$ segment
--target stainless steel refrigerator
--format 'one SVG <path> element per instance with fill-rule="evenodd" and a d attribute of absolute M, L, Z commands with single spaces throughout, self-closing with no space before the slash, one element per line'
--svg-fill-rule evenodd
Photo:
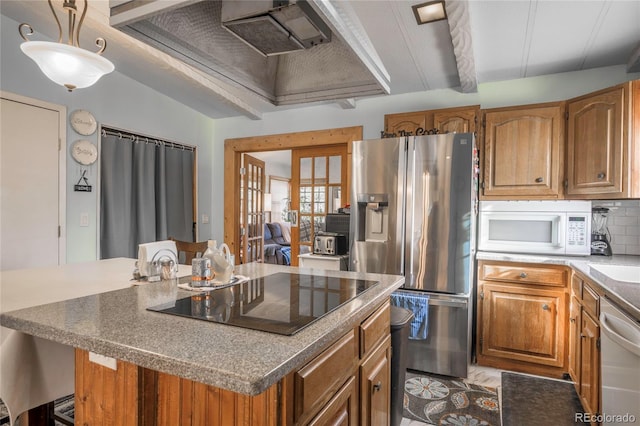
<path fill-rule="evenodd" d="M 472 305 L 471 300 L 475 255 L 475 240 L 477 193 L 477 153 L 473 133 L 463 133 L 368 140 L 353 142 L 352 152 L 350 270 L 405 275 L 405 285 L 399 292 L 428 296 L 427 339 L 409 340 L 407 352 L 407 368 L 420 371 L 465 378 L 471 354 Z"/>

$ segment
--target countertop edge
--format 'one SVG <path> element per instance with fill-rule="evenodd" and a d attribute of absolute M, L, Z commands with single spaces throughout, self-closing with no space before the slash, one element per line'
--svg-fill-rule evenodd
<path fill-rule="evenodd" d="M 367 295 L 361 305 L 349 312 L 339 309 L 326 315 L 323 327 L 326 331 L 287 358 L 264 374 L 257 375 L 245 374 L 236 374 L 233 370 L 219 368 L 213 365 L 204 365 L 174 357 L 167 357 L 162 354 L 151 352 L 138 347 L 127 345 L 93 336 L 62 329 L 41 322 L 20 317 L 20 312 L 37 308 L 28 308 L 0 314 L 0 322 L 3 326 L 31 335 L 127 362 L 143 367 L 248 395 L 259 395 L 291 372 L 301 367 L 349 330 L 353 328 L 403 284 L 404 278 L 399 276 L 391 280 L 387 279 L 383 289 L 378 289 L 376 293 Z M 346 304 L 356 303 L 363 300 L 356 298 Z M 307 328 L 312 329 L 316 326 L 320 330 L 320 324 L 312 324 Z M 268 337 L 270 333 L 254 331 Z"/>

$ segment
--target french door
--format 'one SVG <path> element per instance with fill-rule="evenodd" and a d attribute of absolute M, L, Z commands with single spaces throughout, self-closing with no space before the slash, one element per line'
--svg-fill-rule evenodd
<path fill-rule="evenodd" d="M 292 184 L 291 211 L 297 212 L 296 223 L 292 224 L 291 233 L 292 241 L 298 241 L 298 244 L 292 244 L 292 254 L 291 259 L 293 267 L 298 265 L 298 255 L 312 252 L 315 233 L 324 230 L 326 213 L 337 213 L 338 209 L 348 203 L 347 177 L 348 175 L 347 144 L 336 145 L 301 148 L 292 150 Z"/>
<path fill-rule="evenodd" d="M 241 199 L 240 232 L 240 263 L 247 263 L 256 261 L 263 262 L 264 258 L 263 242 L 264 222 L 264 203 L 265 183 L 265 162 L 247 154 L 243 154 L 242 158 L 240 194 Z"/>

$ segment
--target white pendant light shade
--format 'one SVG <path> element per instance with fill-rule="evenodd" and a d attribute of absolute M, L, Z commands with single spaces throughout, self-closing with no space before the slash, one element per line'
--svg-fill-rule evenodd
<path fill-rule="evenodd" d="M 114 70 L 114 65 L 107 59 L 97 54 L 78 47 L 60 43 L 40 41 L 28 41 L 21 44 L 21 50 L 35 62 L 46 76 L 56 83 L 66 87 L 70 91 L 77 88 L 85 88 L 91 86 L 103 76 Z"/>

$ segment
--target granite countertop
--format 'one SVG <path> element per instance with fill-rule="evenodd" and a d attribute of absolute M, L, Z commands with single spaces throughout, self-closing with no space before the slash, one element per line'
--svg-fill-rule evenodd
<path fill-rule="evenodd" d="M 0 320 L 2 326 L 18 330 L 22 332 L 132 363 L 140 366 L 248 395 L 260 394 L 287 374 L 303 365 L 320 351 L 359 323 L 363 315 L 388 299 L 391 293 L 403 284 L 405 278 L 401 276 L 287 267 L 265 264 L 247 264 L 236 267 L 236 273 L 254 278 L 280 272 L 311 274 L 372 280 L 379 283 L 290 337 L 150 311 L 146 308 L 196 294 L 176 287 L 176 283 L 170 281 L 153 283 L 2 313 Z"/>
<path fill-rule="evenodd" d="M 583 274 L 600 287 L 606 297 L 612 300 L 617 305 L 640 322 L 640 284 L 614 280 L 598 271 L 591 268 L 589 264 L 625 265 L 640 266 L 640 256 L 628 255 L 598 256 L 562 256 L 507 253 L 477 252 L 477 260 L 487 260 L 532 263 L 542 263 L 566 265 Z"/>

